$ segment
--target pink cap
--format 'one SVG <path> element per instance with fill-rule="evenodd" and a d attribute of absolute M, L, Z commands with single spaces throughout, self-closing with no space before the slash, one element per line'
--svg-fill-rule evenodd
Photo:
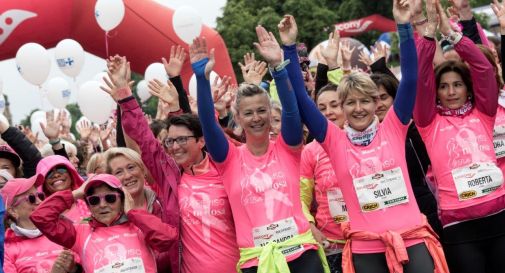
<path fill-rule="evenodd" d="M 85 192 L 90 188 L 104 183 L 108 185 L 113 188 L 120 189 L 122 192 L 122 185 L 120 181 L 115 176 L 108 174 L 97 174 L 99 175 L 95 175 L 88 179 L 85 186 L 84 191 Z"/>
<path fill-rule="evenodd" d="M 38 183 L 42 180 L 43 182 L 43 177 L 40 175 L 35 175 L 29 178 L 16 178 L 8 181 L 5 185 L 0 191 L 0 195 L 1 195 L 4 201 L 5 207 L 7 209 L 11 206 L 15 197 L 27 191 Z"/>
<path fill-rule="evenodd" d="M 0 145 L 0 158 L 6 158 L 12 161 L 13 165 L 17 168 L 20 166 L 21 162 L 21 160 L 18 154 L 8 145 Z"/>

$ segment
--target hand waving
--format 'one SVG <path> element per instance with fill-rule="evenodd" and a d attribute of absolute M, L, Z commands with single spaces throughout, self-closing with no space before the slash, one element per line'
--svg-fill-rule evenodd
<path fill-rule="evenodd" d="M 394 1 L 393 6 L 393 15 L 397 24 L 405 24 L 410 22 L 411 14 L 410 4 L 410 0 L 392 0 Z"/>
<path fill-rule="evenodd" d="M 337 62 L 339 52 L 340 42 L 340 37 L 339 32 L 336 28 L 333 32 L 329 34 L 328 43 L 326 47 L 321 47 L 321 53 L 322 55 L 325 59 L 328 64 L 328 67 L 331 69 L 338 67 L 338 60 Z"/>
<path fill-rule="evenodd" d="M 215 64 L 215 60 L 214 49 L 211 49 L 209 54 L 207 46 L 206 40 L 207 39 L 198 37 L 193 40 L 193 42 L 190 47 L 190 60 L 192 64 L 196 63 L 201 60 L 208 58 L 209 60 L 206 65 L 205 68 L 205 76 L 208 81 L 210 78 L 210 73 L 212 70 Z"/>
<path fill-rule="evenodd" d="M 270 67 L 275 67 L 282 63 L 283 57 L 282 51 L 275 37 L 272 32 L 267 32 L 266 29 L 261 26 L 256 26 L 256 32 L 258 39 L 259 43 L 254 43 L 255 46 L 264 59 L 267 61 Z"/>
<path fill-rule="evenodd" d="M 296 22 L 293 16 L 291 15 L 284 15 L 284 18 L 282 19 L 278 25 L 278 28 L 281 40 L 283 44 L 283 45 L 288 46 L 295 44 L 296 42 L 298 31 Z"/>
<path fill-rule="evenodd" d="M 54 111 L 49 111 L 51 112 L 46 112 L 46 125 L 44 125 L 41 121 L 40 125 L 42 130 L 44 134 L 50 141 L 54 141 L 58 139 L 60 131 L 61 126 L 57 119 L 54 116 Z"/>
<path fill-rule="evenodd" d="M 491 5 L 492 9 L 498 20 L 500 25 L 501 30 L 501 34 L 504 35 L 505 33 L 505 3 L 503 0 L 500 4 L 497 0 L 493 0 L 493 2 Z"/>
<path fill-rule="evenodd" d="M 107 73 L 109 78 L 105 77 L 103 79 L 107 86 L 108 87 L 101 86 L 101 89 L 108 93 L 116 102 L 120 100 L 128 97 L 132 95 L 130 88 L 131 80 L 131 71 L 129 62 L 127 62 L 126 57 L 121 57 L 117 55 L 113 57 L 110 57 L 107 61 L 108 72 Z"/>
<path fill-rule="evenodd" d="M 180 75 L 181 70 L 186 57 L 186 54 L 183 48 L 179 45 L 177 47 L 173 46 L 171 48 L 170 54 L 170 58 L 168 62 L 165 58 L 161 58 L 166 72 L 170 78 L 172 78 Z"/>
<path fill-rule="evenodd" d="M 170 80 L 165 84 L 156 79 L 150 81 L 148 85 L 150 94 L 157 97 L 166 103 L 170 105 L 171 105 L 176 101 L 178 101 L 178 95 L 176 87 L 172 84 Z"/>

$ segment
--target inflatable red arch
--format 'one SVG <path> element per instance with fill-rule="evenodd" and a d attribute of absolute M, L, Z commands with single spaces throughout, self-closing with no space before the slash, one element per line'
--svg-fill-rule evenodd
<path fill-rule="evenodd" d="M 0 5 L 0 60 L 11 58 L 15 57 L 17 50 L 24 44 L 30 42 L 36 42 L 47 48 L 55 47 L 58 42 L 66 38 L 70 38 L 77 41 L 83 46 L 84 50 L 106 59 L 105 33 L 98 25 L 95 19 L 94 12 L 95 1 L 87 0 L 57 0 L 45 1 L 23 0 L 1 0 Z M 127 56 L 132 66 L 132 70 L 143 75 L 147 66 L 154 62 L 160 62 L 162 57 L 168 57 L 171 45 L 183 45 L 188 52 L 188 46 L 176 35 L 171 26 L 172 18 L 174 11 L 153 1 L 141 0 L 124 0 L 125 8 L 125 17 L 119 26 L 109 32 L 108 43 L 109 55 L 117 54 Z M 220 35 L 213 29 L 204 25 L 201 35 L 206 37 L 209 48 L 215 48 L 217 62 L 214 71 L 222 76 L 227 75 L 236 80 L 226 46 Z M 183 81 L 187 87 L 192 72 L 188 57 L 181 72 Z"/>
<path fill-rule="evenodd" d="M 374 14 L 364 18 L 358 19 L 336 24 L 335 27 L 340 33 L 341 37 L 349 37 L 356 36 L 361 34 L 372 30 L 376 30 L 382 33 L 385 32 L 392 32 L 396 31 L 396 25 L 394 21 L 384 17 L 378 14 Z"/>

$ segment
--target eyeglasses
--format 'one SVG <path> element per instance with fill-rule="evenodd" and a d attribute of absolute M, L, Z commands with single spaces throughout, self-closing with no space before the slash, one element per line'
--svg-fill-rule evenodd
<path fill-rule="evenodd" d="M 31 205 L 36 204 L 37 198 L 41 201 L 43 201 L 45 198 L 45 194 L 41 192 L 36 192 L 38 193 L 32 193 L 24 196 L 18 199 L 17 201 L 12 204 L 12 207 L 16 207 L 17 206 L 24 201 L 28 201 Z"/>
<path fill-rule="evenodd" d="M 46 178 L 51 179 L 49 178 L 53 178 L 53 177 L 56 173 L 63 174 L 67 173 L 68 171 L 66 167 L 60 166 L 58 167 L 57 167 L 53 169 L 47 174 Z"/>
<path fill-rule="evenodd" d="M 109 193 L 105 194 L 102 194 L 92 195 L 85 198 L 90 206 L 95 206 L 99 205 L 102 200 L 106 200 L 104 201 L 109 204 L 114 204 L 120 196 L 120 194 L 118 193 Z"/>
<path fill-rule="evenodd" d="M 174 142 L 177 142 L 178 145 L 186 145 L 189 138 L 194 137 L 192 138 L 197 138 L 194 136 L 180 136 L 176 138 L 165 138 L 163 142 L 164 142 L 164 146 L 168 148 L 172 147 L 174 144 Z"/>

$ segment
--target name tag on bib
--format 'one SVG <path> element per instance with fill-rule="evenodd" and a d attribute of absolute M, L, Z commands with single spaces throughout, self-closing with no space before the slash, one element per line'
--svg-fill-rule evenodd
<path fill-rule="evenodd" d="M 493 141 L 495 153 L 497 158 L 501 158 L 505 157 L 505 126 L 497 126 L 494 128 L 494 132 Z"/>
<path fill-rule="evenodd" d="M 333 219 L 336 223 L 340 223 L 348 221 L 348 214 L 346 204 L 345 204 L 341 190 L 338 188 L 332 188 L 327 190 L 327 197 L 329 206 L 330 214 L 333 218 Z"/>
<path fill-rule="evenodd" d="M 353 182 L 362 212 L 368 212 L 386 208 L 410 202 L 408 199 L 408 194 L 403 175 L 400 167 L 398 167 L 393 169 L 354 179 Z"/>
<path fill-rule="evenodd" d="M 146 271 L 145 270 L 142 259 L 138 257 L 133 257 L 135 258 L 131 258 L 123 260 L 122 261 L 107 265 L 98 269 L 94 270 L 94 273 L 143 273 Z"/>
<path fill-rule="evenodd" d="M 472 165 L 456 169 L 451 172 L 453 177 L 458 195 L 460 201 L 468 200 L 487 195 L 493 192 L 503 184 L 503 175 L 500 169 L 493 163 L 474 163 Z"/>
<path fill-rule="evenodd" d="M 273 241 L 273 242 L 280 243 L 285 241 L 295 236 L 299 235 L 297 226 L 295 221 L 293 217 L 288 218 L 284 219 L 262 226 L 253 228 L 253 239 L 255 247 L 262 247 Z M 288 247 L 280 249 L 283 255 L 287 256 L 298 252 L 303 251 L 303 246 L 299 245 L 296 246 Z"/>

